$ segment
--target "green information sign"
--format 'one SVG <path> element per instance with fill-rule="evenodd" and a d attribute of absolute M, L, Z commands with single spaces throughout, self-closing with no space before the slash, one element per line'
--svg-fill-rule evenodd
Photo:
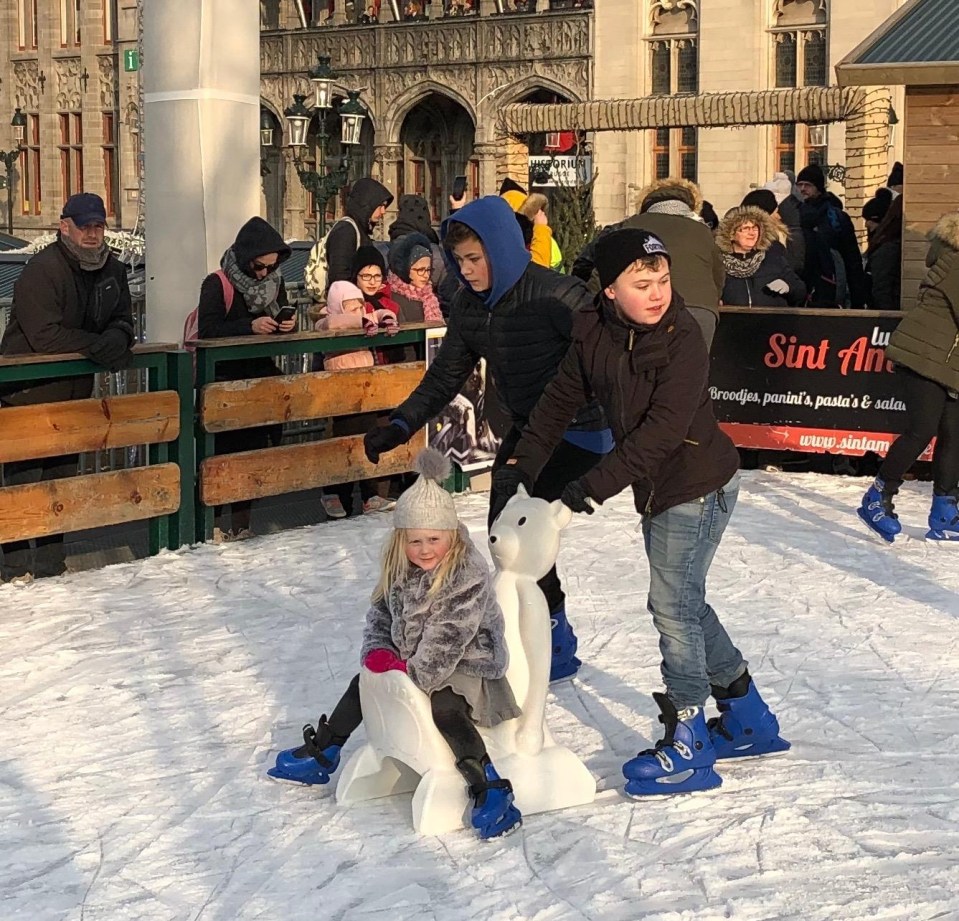
<path fill-rule="evenodd" d="M 124 72 L 135 72 L 139 70 L 140 66 L 139 53 L 137 49 L 128 49 L 124 51 Z"/>

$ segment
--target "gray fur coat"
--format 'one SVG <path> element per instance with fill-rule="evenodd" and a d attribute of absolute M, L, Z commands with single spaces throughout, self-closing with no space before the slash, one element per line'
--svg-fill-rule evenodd
<path fill-rule="evenodd" d="M 406 580 L 394 584 L 387 598 L 374 603 L 368 611 L 360 662 L 375 648 L 390 649 L 406 662 L 409 676 L 418 687 L 429 693 L 441 687 L 454 671 L 485 679 L 497 679 L 505 674 L 508 662 L 503 615 L 495 597 L 488 564 L 462 528 L 460 534 L 468 545 L 466 557 L 459 570 L 434 597 L 428 597 L 433 574 L 413 566 Z"/>

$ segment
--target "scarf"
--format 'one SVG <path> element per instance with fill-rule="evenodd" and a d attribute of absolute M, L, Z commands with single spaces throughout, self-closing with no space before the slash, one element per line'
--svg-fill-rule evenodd
<path fill-rule="evenodd" d="M 432 284 L 428 281 L 423 287 L 415 287 L 410 283 L 405 282 L 391 271 L 388 275 L 388 284 L 392 291 L 400 294 L 412 300 L 421 302 L 423 306 L 424 321 L 428 323 L 445 323 L 440 307 L 438 299 L 432 288 Z"/>
<path fill-rule="evenodd" d="M 225 251 L 220 264 L 228 279 L 242 295 L 250 313 L 267 315 L 274 318 L 280 308 L 277 301 L 282 276 L 275 271 L 258 280 L 247 275 L 237 263 L 235 254 L 232 247 Z"/>
<path fill-rule="evenodd" d="M 110 255 L 110 250 L 105 241 L 96 249 L 76 245 L 67 237 L 60 235 L 59 240 L 61 244 L 67 252 L 79 265 L 81 270 L 90 272 L 99 270 L 105 265 Z"/>
<path fill-rule="evenodd" d="M 666 200 L 652 205 L 647 209 L 647 213 L 659 213 L 676 215 L 686 217 L 697 221 L 703 223 L 702 217 L 689 208 L 684 202 L 677 200 Z"/>
<path fill-rule="evenodd" d="M 766 252 L 754 250 L 751 254 L 741 256 L 733 253 L 723 253 L 722 257 L 727 274 L 733 277 L 742 279 L 752 277 L 757 272 L 765 257 Z"/>

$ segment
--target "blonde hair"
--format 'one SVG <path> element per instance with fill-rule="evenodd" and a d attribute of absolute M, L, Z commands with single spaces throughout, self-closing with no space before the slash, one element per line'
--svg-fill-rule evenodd
<path fill-rule="evenodd" d="M 408 533 L 407 529 L 398 528 L 393 530 L 391 535 L 385 543 L 381 561 L 380 577 L 371 598 L 374 603 L 386 598 L 393 586 L 407 577 L 413 565 L 407 559 L 405 547 Z M 468 551 L 468 545 L 458 530 L 453 530 L 450 548 L 434 571 L 432 584 L 428 593 L 428 598 L 436 595 L 458 571 L 465 561 Z"/>

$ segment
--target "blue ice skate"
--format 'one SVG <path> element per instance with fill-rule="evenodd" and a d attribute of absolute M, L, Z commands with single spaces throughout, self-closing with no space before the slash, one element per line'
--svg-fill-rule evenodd
<path fill-rule="evenodd" d="M 578 640 L 566 616 L 565 608 L 561 608 L 551 614 L 551 643 L 552 655 L 549 682 L 558 681 L 575 675 L 582 664 L 581 660 L 575 655 L 578 645 Z"/>
<path fill-rule="evenodd" d="M 717 699 L 717 706 L 721 715 L 708 721 L 707 728 L 717 759 L 755 757 L 788 751 L 792 744 L 781 738 L 778 720 L 765 703 L 752 681 L 748 679 L 748 689 L 744 695 L 735 698 Z"/>
<path fill-rule="evenodd" d="M 303 728 L 304 744 L 298 748 L 281 751 L 277 756 L 275 765 L 267 772 L 270 777 L 279 780 L 309 785 L 327 784 L 339 765 L 342 742 L 334 742 L 324 714 L 320 719 L 316 731 L 309 723 Z"/>
<path fill-rule="evenodd" d="M 902 529 L 894 510 L 893 499 L 893 493 L 885 492 L 885 484 L 883 480 L 877 477 L 865 494 L 857 511 L 859 516 L 869 528 L 887 542 L 892 543 Z"/>
<path fill-rule="evenodd" d="M 929 530 L 926 535 L 926 539 L 938 541 L 959 541 L 959 507 L 957 507 L 957 498 L 949 495 L 934 495 L 928 519 Z"/>
<path fill-rule="evenodd" d="M 474 758 L 467 758 L 457 763 L 457 767 L 467 779 L 475 778 L 469 787 L 470 794 L 473 798 L 474 804 L 471 811 L 471 822 L 480 837 L 484 839 L 496 838 L 509 833 L 519 827 L 522 823 L 521 813 L 515 805 L 512 785 L 508 779 L 501 779 L 487 757 L 481 763 Z"/>
<path fill-rule="evenodd" d="M 665 726 L 664 738 L 653 749 L 642 751 L 634 758 L 626 762 L 622 769 L 627 781 L 625 792 L 632 797 L 675 794 L 703 791 L 719 787 L 723 781 L 713 768 L 716 760 L 716 754 L 710 740 L 702 707 L 683 708 L 680 712 L 664 693 L 653 693 L 654 698 L 661 710 L 660 720 Z"/>

